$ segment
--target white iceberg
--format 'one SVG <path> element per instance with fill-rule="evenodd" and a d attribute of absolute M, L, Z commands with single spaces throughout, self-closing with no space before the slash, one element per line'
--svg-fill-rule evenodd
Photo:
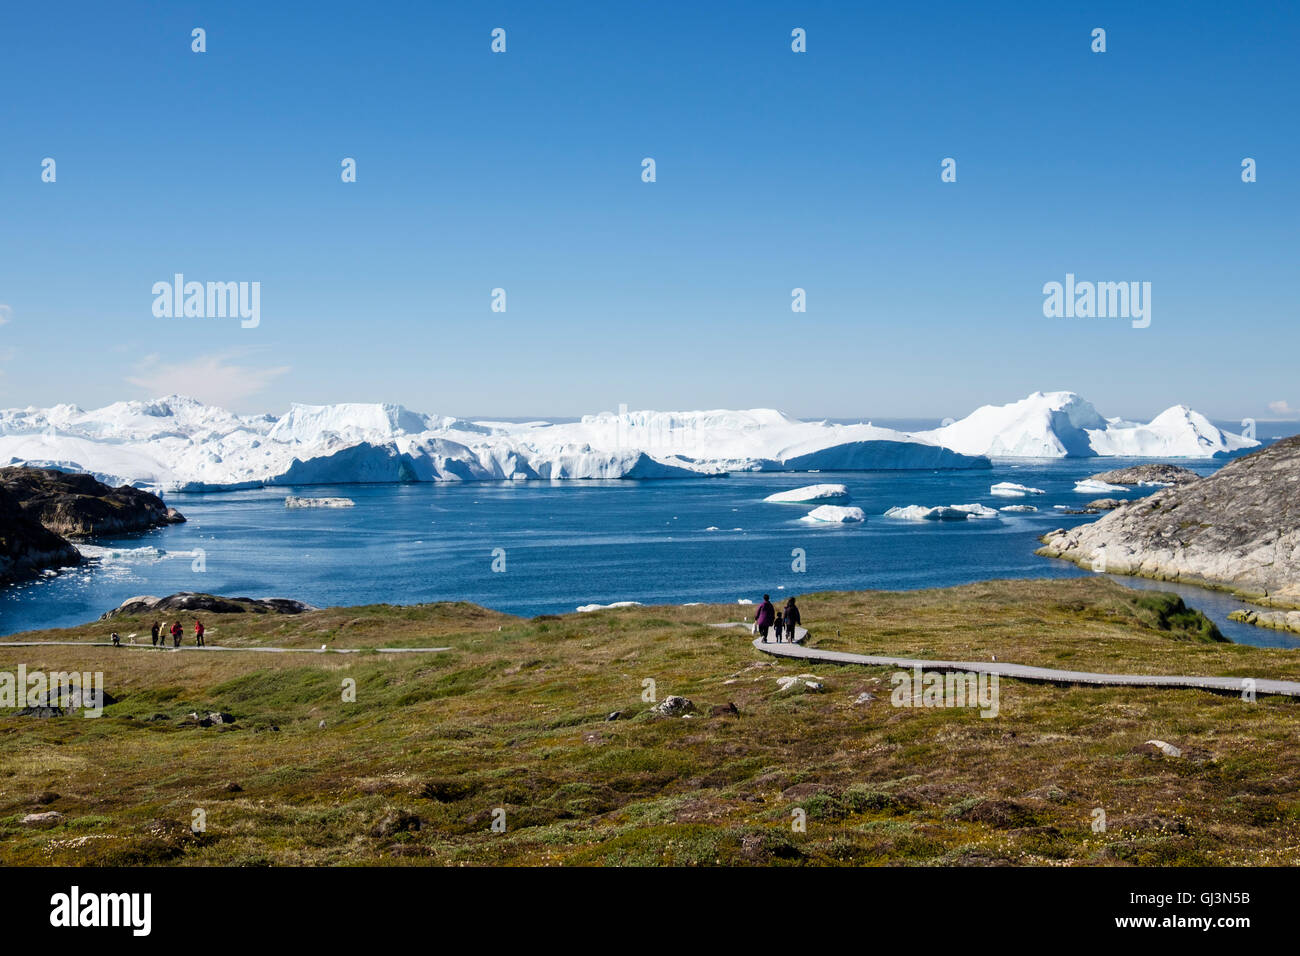
<path fill-rule="evenodd" d="M 822 505 L 812 510 L 800 520 L 811 522 L 836 523 L 862 522 L 866 520 L 865 512 L 859 507 L 848 506 Z"/>
<path fill-rule="evenodd" d="M 890 508 L 884 513 L 885 517 L 901 520 L 922 521 L 938 521 L 995 518 L 999 515 L 996 510 L 980 504 L 957 505 L 928 507 L 917 505 Z"/>
<path fill-rule="evenodd" d="M 1000 406 L 983 406 L 961 420 L 918 435 L 968 455 L 1020 458 L 1104 457 L 1210 458 L 1226 456 L 1242 449 L 1258 447 L 1259 441 L 1219 430 L 1204 416 L 1182 405 L 1171 407 L 1147 424 L 1103 418 L 1091 404 L 1073 392 L 1035 392 L 1023 400 Z"/>
<path fill-rule="evenodd" d="M 884 517 L 901 520 L 919 521 L 924 520 L 965 520 L 969 517 L 969 513 L 947 506 L 928 507 L 917 505 L 891 507 L 884 513 Z"/>
<path fill-rule="evenodd" d="M 589 613 L 601 610 L 626 607 L 641 606 L 641 602 L 631 601 L 623 601 L 607 604 L 589 604 L 576 607 L 577 612 L 584 613 Z"/>
<path fill-rule="evenodd" d="M 793 503 L 800 503 L 823 500 L 831 500 L 849 498 L 848 488 L 842 484 L 814 484 L 770 495 L 763 499 L 766 502 Z"/>
<path fill-rule="evenodd" d="M 284 500 L 285 508 L 349 508 L 355 506 L 355 501 L 345 497 L 313 497 L 287 496 Z"/>
<path fill-rule="evenodd" d="M 1000 482 L 991 486 L 990 495 L 1005 497 L 1023 497 L 1030 494 L 1037 495 L 1045 494 L 1044 490 L 1010 482 Z"/>
<path fill-rule="evenodd" d="M 1129 488 L 1092 479 L 1084 479 L 1076 482 L 1074 489 L 1076 493 L 1093 495 L 1116 492 L 1129 492 Z"/>
<path fill-rule="evenodd" d="M 965 511 L 972 518 L 980 519 L 985 518 L 994 518 L 998 517 L 998 513 L 996 509 L 978 503 L 974 504 L 956 505 L 950 506 L 959 511 Z"/>
<path fill-rule="evenodd" d="M 1014 512 L 1019 513 L 1038 512 L 1038 507 L 1025 504 L 1017 504 L 1001 507 L 998 511 L 1005 512 Z"/>

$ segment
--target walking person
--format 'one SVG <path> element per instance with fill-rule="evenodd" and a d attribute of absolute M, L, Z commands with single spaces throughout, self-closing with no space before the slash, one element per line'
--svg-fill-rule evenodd
<path fill-rule="evenodd" d="M 794 642 L 796 627 L 801 621 L 801 616 L 794 597 L 790 597 L 786 603 L 784 611 L 784 621 L 786 629 L 788 641 Z"/>
<path fill-rule="evenodd" d="M 161 624 L 156 621 L 152 624 L 151 631 L 151 644 L 156 647 L 159 642 L 161 628 Z"/>
<path fill-rule="evenodd" d="M 764 643 L 768 643 L 768 630 L 773 624 L 775 617 L 775 609 L 771 602 L 769 594 L 764 594 L 762 603 L 756 612 L 755 625 L 762 638 Z"/>
<path fill-rule="evenodd" d="M 195 629 L 196 645 L 200 647 L 205 646 L 204 636 L 205 632 L 205 628 L 201 621 L 196 619 L 195 622 Z"/>
<path fill-rule="evenodd" d="M 778 610 L 775 615 L 773 630 L 775 636 L 776 642 L 781 643 L 784 627 L 782 613 Z"/>
<path fill-rule="evenodd" d="M 173 645 L 176 649 L 180 647 L 183 635 L 183 627 L 179 621 L 175 621 L 171 629 L 171 632 L 173 640 Z"/>

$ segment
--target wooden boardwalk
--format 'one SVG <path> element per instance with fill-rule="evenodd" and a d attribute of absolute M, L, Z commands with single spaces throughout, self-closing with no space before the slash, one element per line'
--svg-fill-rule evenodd
<path fill-rule="evenodd" d="M 980 673 L 1034 682 L 1075 685 L 1154 687 L 1204 690 L 1223 694 L 1240 695 L 1249 687 L 1248 680 L 1252 680 L 1255 694 L 1300 697 L 1300 682 L 1261 678 L 1122 674 L 1060 670 L 1012 663 L 932 660 L 861 654 L 811 648 L 802 644 L 809 634 L 804 628 L 796 628 L 795 643 L 766 643 L 756 637 L 752 646 L 769 655 L 811 662 L 860 665 L 906 669 L 919 668 L 924 671 Z"/>

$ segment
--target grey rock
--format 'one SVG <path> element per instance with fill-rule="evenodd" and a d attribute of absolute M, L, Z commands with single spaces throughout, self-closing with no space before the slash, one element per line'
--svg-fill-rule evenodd
<path fill-rule="evenodd" d="M 63 814 L 58 811 L 47 811 L 36 813 L 28 814 L 22 818 L 22 824 L 30 826 L 48 826 L 55 825 L 63 820 Z"/>
<path fill-rule="evenodd" d="M 1124 500 L 1112 498 L 1104 498 L 1091 501 L 1086 505 L 1086 509 L 1094 511 L 1104 511 L 1113 510 L 1127 503 Z"/>
<path fill-rule="evenodd" d="M 140 596 L 130 598 L 118 607 L 103 614 L 99 620 L 107 620 L 121 616 L 178 611 L 189 613 L 219 614 L 232 613 L 252 613 L 297 614 L 317 609 L 311 605 L 290 599 L 278 598 L 257 599 L 246 597 L 229 598 L 200 592 L 179 592 L 166 597 Z"/>
<path fill-rule="evenodd" d="M 1107 514 L 1096 522 L 1045 536 L 1038 554 L 1070 560 L 1084 567 L 1095 568 L 1103 558 L 1105 571 L 1228 588 L 1248 598 L 1284 607 L 1300 607 L 1300 440 L 1299 436 L 1279 441 L 1245 457 L 1230 462 L 1213 475 L 1166 489 Z"/>
<path fill-rule="evenodd" d="M 652 711 L 662 716 L 679 717 L 694 713 L 696 709 L 694 703 L 685 697 L 677 696 L 669 696 L 655 706 Z"/>
<path fill-rule="evenodd" d="M 1091 476 L 1092 480 L 1118 485 L 1137 485 L 1142 482 L 1160 482 L 1175 485 L 1187 484 L 1199 480 L 1201 476 L 1187 468 L 1168 464 L 1145 464 L 1109 471 Z"/>

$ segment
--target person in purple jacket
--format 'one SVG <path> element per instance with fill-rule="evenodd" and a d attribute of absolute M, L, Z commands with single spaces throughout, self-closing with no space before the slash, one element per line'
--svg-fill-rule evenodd
<path fill-rule="evenodd" d="M 762 603 L 758 609 L 755 618 L 755 623 L 765 643 L 768 642 L 768 630 L 774 622 L 775 616 L 775 609 L 771 602 L 769 594 L 764 594 Z"/>

